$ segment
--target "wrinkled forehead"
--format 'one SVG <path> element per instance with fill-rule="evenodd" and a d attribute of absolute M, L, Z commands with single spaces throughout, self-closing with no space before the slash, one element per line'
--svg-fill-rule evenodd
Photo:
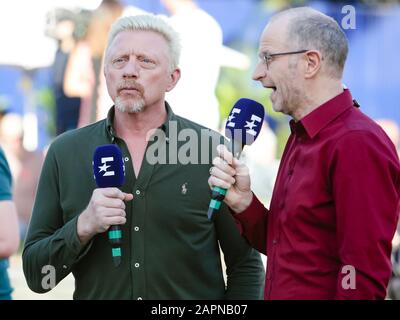
<path fill-rule="evenodd" d="M 139 43 L 151 46 L 153 44 L 156 46 L 167 47 L 168 45 L 167 41 L 162 34 L 156 31 L 152 30 L 123 30 L 114 37 L 114 41 L 110 44 L 112 45 L 118 43 L 119 46 L 123 46 L 127 39 L 131 42 L 128 44 L 135 44 L 136 41 L 139 41 Z"/>
<path fill-rule="evenodd" d="M 169 50 L 168 44 L 166 39 L 159 33 L 155 31 L 151 30 L 123 30 L 115 35 L 114 39 L 111 42 L 107 50 L 107 56 L 111 56 L 114 52 L 124 52 L 145 51 L 150 53 L 159 54 L 168 54 Z"/>

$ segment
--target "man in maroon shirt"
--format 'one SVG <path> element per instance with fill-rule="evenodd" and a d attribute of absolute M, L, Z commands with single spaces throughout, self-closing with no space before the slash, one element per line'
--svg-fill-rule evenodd
<path fill-rule="evenodd" d="M 270 97 L 275 111 L 290 115 L 293 119 L 290 123 L 291 133 L 282 158 L 269 210 L 265 208 L 251 191 L 248 168 L 223 147 L 218 147 L 219 157 L 215 158 L 209 181 L 210 187 L 217 186 L 228 189 L 225 201 L 231 208 L 243 234 L 252 245 L 267 256 L 265 299 L 384 299 L 391 270 L 391 243 L 395 230 L 399 211 L 400 165 L 394 146 L 382 129 L 359 110 L 349 91 L 343 89 L 341 78 L 348 50 L 347 39 L 336 22 L 328 16 L 309 8 L 298 8 L 284 11 L 272 18 L 262 33 L 259 50 L 260 61 L 253 74 L 253 79 L 261 82 L 264 87 L 273 89 Z"/>

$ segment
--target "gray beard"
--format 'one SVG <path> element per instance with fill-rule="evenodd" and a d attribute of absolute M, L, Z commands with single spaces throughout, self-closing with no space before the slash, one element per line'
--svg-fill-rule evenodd
<path fill-rule="evenodd" d="M 115 100 L 115 106 L 118 110 L 122 112 L 133 113 L 138 113 L 142 111 L 145 106 L 145 102 L 143 98 L 138 99 L 131 102 L 130 103 L 122 101 L 122 100 L 118 95 Z"/>

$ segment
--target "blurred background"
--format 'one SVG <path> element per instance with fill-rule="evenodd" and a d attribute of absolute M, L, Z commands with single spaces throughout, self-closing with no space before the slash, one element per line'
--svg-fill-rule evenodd
<path fill-rule="evenodd" d="M 119 16 L 150 12 L 164 15 L 181 35 L 183 47 L 181 61 L 182 77 L 178 85 L 166 98 L 176 113 L 217 130 L 221 128 L 233 104 L 241 97 L 251 98 L 263 104 L 267 112 L 263 130 L 255 146 L 247 150 L 244 157 L 250 167 L 255 192 L 268 207 L 280 157 L 289 134 L 288 117 L 273 112 L 268 96 L 270 92 L 250 79 L 257 60 L 258 40 L 265 25 L 272 14 L 289 7 L 307 5 L 319 10 L 334 18 L 343 29 L 349 40 L 350 49 L 345 68 L 344 83 L 361 106 L 361 110 L 377 121 L 387 132 L 398 148 L 400 137 L 400 64 L 398 60 L 400 48 L 400 1 L 360 0 L 356 1 L 256 0 L 107 0 L 15 0 L 0 2 L 0 40 L 3 45 L 0 51 L 0 144 L 6 154 L 13 176 L 13 196 L 18 210 L 22 243 L 28 225 L 41 167 L 47 146 L 59 134 L 104 118 L 112 103 L 107 94 L 102 73 L 102 57 L 110 26 Z M 51 292 L 44 295 L 36 295 L 27 288 L 22 272 L 20 253 L 11 258 L 10 275 L 15 299 L 71 299 L 73 289 L 73 280 L 70 276 Z M 399 299 L 399 238 L 394 238 L 394 276 L 388 298 Z"/>

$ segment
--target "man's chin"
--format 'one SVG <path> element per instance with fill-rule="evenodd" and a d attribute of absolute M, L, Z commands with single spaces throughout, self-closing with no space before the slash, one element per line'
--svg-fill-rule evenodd
<path fill-rule="evenodd" d="M 274 102 L 270 101 L 272 102 L 272 107 L 275 112 L 282 112 L 282 108 L 281 104 Z"/>
<path fill-rule="evenodd" d="M 115 106 L 119 111 L 129 113 L 138 113 L 144 110 L 145 105 L 144 101 L 127 102 L 117 101 L 119 100 L 115 101 Z"/>
<path fill-rule="evenodd" d="M 129 107 L 124 106 L 120 106 L 116 105 L 116 108 L 120 111 L 126 113 L 133 114 L 138 113 L 144 110 L 144 106 L 140 105 L 141 106 L 127 106 Z"/>

